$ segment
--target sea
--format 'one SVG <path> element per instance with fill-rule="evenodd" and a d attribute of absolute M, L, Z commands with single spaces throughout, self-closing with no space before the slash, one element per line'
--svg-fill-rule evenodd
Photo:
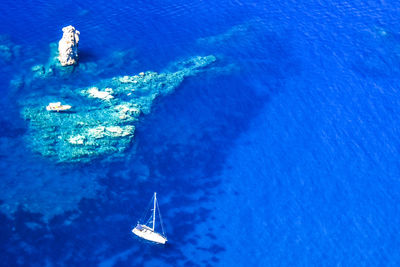
<path fill-rule="evenodd" d="M 400 266 L 400 2 L 392 0 L 356 0 L 352 1 L 322 0 L 251 1 L 247 0 L 79 1 L 28 1 L 17 0 L 0 2 L 0 266 L 338 266 Z M 34 151 L 28 122 L 20 115 L 25 106 L 20 101 L 29 93 L 45 94 L 50 86 L 53 94 L 63 83 L 47 85 L 44 78 L 42 87 L 19 87 L 14 84 L 28 75 L 31 67 L 48 61 L 51 43 L 56 43 L 62 38 L 62 28 L 71 24 L 80 31 L 79 64 L 94 63 L 107 70 L 93 76 L 72 78 L 65 82 L 73 86 L 90 86 L 102 79 L 148 71 L 162 72 L 167 66 L 185 58 L 214 55 L 220 67 L 186 78 L 172 94 L 156 99 L 149 114 L 142 115 L 129 148 L 116 158 L 103 157 L 89 162 L 59 162 Z M 131 231 L 147 208 L 156 191 L 168 243 L 165 245 L 152 244 L 137 237 Z"/>

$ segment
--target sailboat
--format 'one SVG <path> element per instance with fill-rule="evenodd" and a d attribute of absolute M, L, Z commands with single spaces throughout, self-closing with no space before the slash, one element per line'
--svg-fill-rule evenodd
<path fill-rule="evenodd" d="M 144 239 L 157 243 L 162 244 L 166 244 L 167 240 L 162 222 L 161 215 L 159 208 L 159 204 L 158 206 L 156 191 L 153 196 L 152 200 L 154 199 L 152 214 L 145 224 L 141 224 L 139 221 L 137 224 L 132 230 L 133 233 L 138 236 Z M 159 217 L 162 231 L 162 234 L 159 233 L 155 231 L 155 227 L 156 211 L 157 209 Z"/>

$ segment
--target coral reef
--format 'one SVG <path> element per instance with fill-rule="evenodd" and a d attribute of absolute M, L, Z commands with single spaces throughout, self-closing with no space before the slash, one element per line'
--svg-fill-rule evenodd
<path fill-rule="evenodd" d="M 58 46 L 59 56 L 58 58 L 62 66 L 67 66 L 76 64 L 78 60 L 78 48 L 79 38 L 80 32 L 76 30 L 72 25 L 62 28 L 63 34 L 62 38 L 59 42 Z"/>
<path fill-rule="evenodd" d="M 86 162 L 99 157 L 107 155 L 122 156 L 121 152 L 125 151 L 131 143 L 134 136 L 135 128 L 140 114 L 149 114 L 153 101 L 159 96 L 167 95 L 175 90 L 187 76 L 192 76 L 202 71 L 217 59 L 212 55 L 203 57 L 198 56 L 185 61 L 181 61 L 174 65 L 175 71 L 160 73 L 151 71 L 143 72 L 133 76 L 122 76 L 101 80 L 93 86 L 75 89 L 65 85 L 58 89 L 56 99 L 58 101 L 71 103 L 73 108 L 66 112 L 48 112 L 45 107 L 48 103 L 53 102 L 55 96 L 41 95 L 34 92 L 19 102 L 23 106 L 22 117 L 29 121 L 30 130 L 27 136 L 33 150 L 45 156 L 53 158 L 61 162 Z"/>

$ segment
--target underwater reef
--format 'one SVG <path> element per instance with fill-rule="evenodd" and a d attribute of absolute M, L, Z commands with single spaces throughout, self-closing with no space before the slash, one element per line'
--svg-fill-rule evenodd
<path fill-rule="evenodd" d="M 212 55 L 215 51 L 205 51 L 189 53 L 178 60 L 173 60 L 159 65 L 143 67 L 134 46 L 114 48 L 98 56 L 94 56 L 80 44 L 79 63 L 63 67 L 59 59 L 58 43 L 52 42 L 47 49 L 39 49 L 26 45 L 18 45 L 5 36 L 0 37 L 0 62 L 6 62 L 1 66 L 9 73 L 4 85 L 9 82 L 7 101 L 3 106 L 3 130 L 0 138 L 1 156 L 0 173 L 4 180 L 0 187 L 0 212 L 11 218 L 24 211 L 35 216 L 31 222 L 42 221 L 47 222 L 65 215 L 72 221 L 79 211 L 83 199 L 93 199 L 104 192 L 103 183 L 108 180 L 109 172 L 97 172 L 99 168 L 108 169 L 110 163 L 127 162 L 135 165 L 121 171 L 121 175 L 129 179 L 134 175 L 137 183 L 149 179 L 151 170 L 144 160 L 143 153 L 137 153 L 134 140 L 137 127 L 146 129 L 146 114 L 149 114 L 158 97 L 170 94 L 178 88 L 187 77 L 203 74 L 196 81 L 208 80 L 229 73 L 234 68 L 218 55 L 218 59 Z M 48 109 L 59 105 L 72 107 L 68 110 L 57 112 L 57 109 Z M 184 126 L 170 125 L 178 130 Z M 15 164 L 16 158 L 25 164 Z M 199 53 L 206 56 L 190 56 Z M 83 168 L 78 167 L 81 163 L 86 163 Z"/>
<path fill-rule="evenodd" d="M 23 118 L 29 122 L 29 129 L 27 135 L 29 146 L 35 151 L 44 156 L 49 157 L 59 162 L 87 162 L 93 159 L 108 155 L 119 156 L 129 147 L 134 136 L 135 128 L 141 114 L 148 114 L 155 99 L 159 96 L 163 96 L 171 93 L 181 84 L 184 78 L 195 75 L 203 71 L 217 59 L 213 55 L 205 56 L 198 56 L 179 62 L 174 65 L 175 70 L 171 72 L 158 73 L 152 71 L 142 72 L 137 75 L 129 76 L 120 76 L 100 80 L 96 83 L 86 87 L 76 88 L 67 84 L 61 84 L 56 92 L 47 95 L 38 93 L 28 94 L 24 99 L 20 99 L 19 103 L 22 107 L 21 114 Z M 55 69 L 60 69 L 56 65 L 48 64 L 45 66 L 37 66 L 32 68 L 32 77 L 26 79 L 32 88 L 37 81 L 45 80 L 49 72 L 53 74 Z M 70 110 L 63 112 L 46 111 L 46 106 L 53 101 L 73 106 Z"/>
<path fill-rule="evenodd" d="M 13 43 L 8 36 L 2 35 L 0 35 L 0 63 L 5 65 L 10 63 L 11 61 L 20 56 L 21 52 L 21 46 Z"/>

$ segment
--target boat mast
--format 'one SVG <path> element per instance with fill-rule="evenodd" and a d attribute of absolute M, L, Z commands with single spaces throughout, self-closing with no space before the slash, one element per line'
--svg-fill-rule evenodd
<path fill-rule="evenodd" d="M 156 204 L 156 200 L 157 202 L 156 197 L 156 191 L 154 194 L 154 201 L 153 216 L 153 230 L 154 232 L 155 224 L 155 218 Z"/>

